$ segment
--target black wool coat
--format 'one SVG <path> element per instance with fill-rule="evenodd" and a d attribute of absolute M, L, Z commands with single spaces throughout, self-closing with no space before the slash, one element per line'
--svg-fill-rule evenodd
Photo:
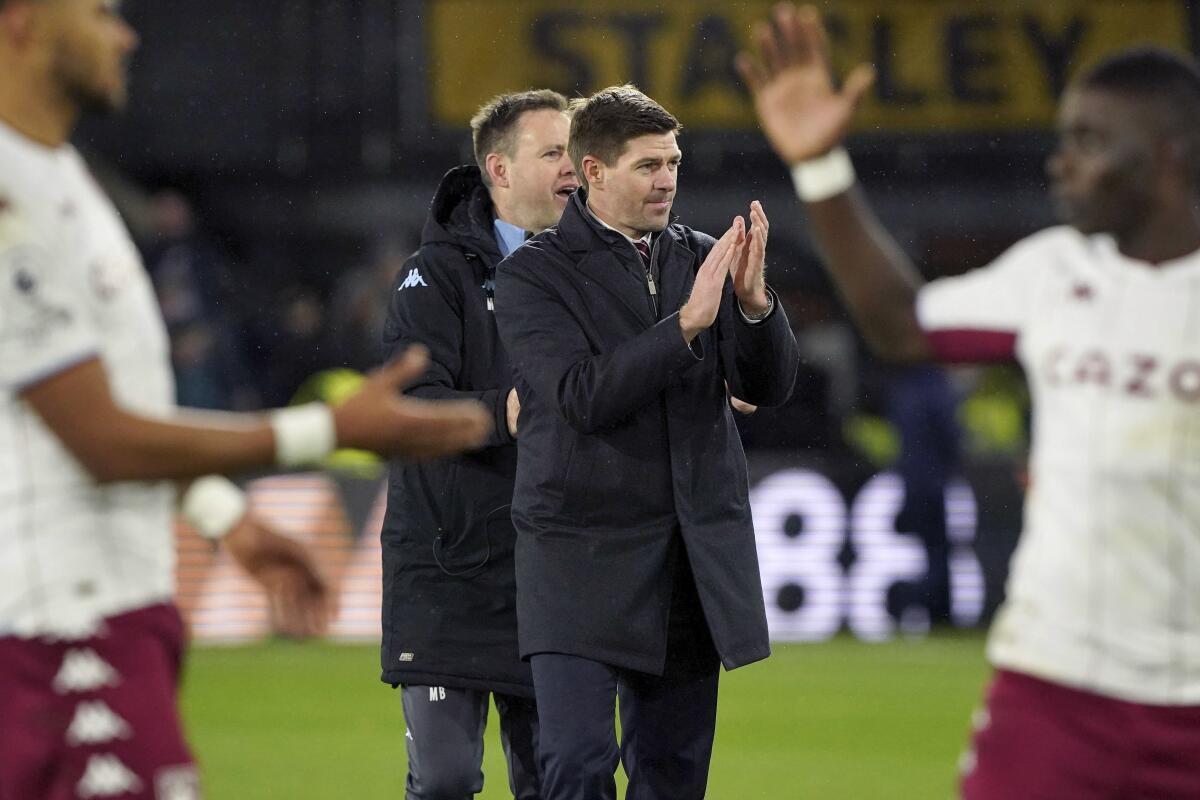
<path fill-rule="evenodd" d="M 513 562 L 514 533 L 509 512 L 516 467 L 516 446 L 507 429 L 506 400 L 513 378 L 489 304 L 494 268 L 501 258 L 493 231 L 493 206 L 476 167 L 459 167 L 447 173 L 435 195 L 419 249 L 400 270 L 392 289 L 384 336 L 386 350 L 392 355 L 417 342 L 430 350 L 430 371 L 407 392 L 416 397 L 477 399 L 493 411 L 494 427 L 485 447 L 462 455 L 418 463 L 395 461 L 390 465 L 386 516 L 382 532 L 384 586 L 382 612 L 382 681 L 478 688 L 532 697 L 530 668 L 518 655 Z"/>
<path fill-rule="evenodd" d="M 518 534 L 516 552 L 520 646 L 523 657 L 545 651 L 572 654 L 639 671 L 660 674 L 664 667 L 672 577 L 671 539 L 682 537 L 706 618 L 723 665 L 729 670 L 769 655 L 765 611 L 749 505 L 746 463 L 729 404 L 729 394 L 762 406 L 780 405 L 788 399 L 799 364 L 796 343 L 779 302 L 766 320 L 754 326 L 742 318 L 728 278 L 717 321 L 689 346 L 682 337 L 677 311 L 687 299 L 696 271 L 715 242 L 707 235 L 674 223 L 656 237 L 653 249 L 660 311 L 656 312 L 640 257 L 625 238 L 601 225 L 587 210 L 584 189 L 571 198 L 558 227 L 539 234 L 499 264 L 496 283 L 497 323 L 514 368 L 521 403 L 518 467 L 512 513 Z"/>

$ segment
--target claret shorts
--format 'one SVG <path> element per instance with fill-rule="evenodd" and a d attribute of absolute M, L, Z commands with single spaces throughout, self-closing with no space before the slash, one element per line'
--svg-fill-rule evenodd
<path fill-rule="evenodd" d="M 0 800 L 66 800 L 114 797 L 126 799 L 191 800 L 200 796 L 196 768 L 181 731 L 176 699 L 183 644 L 183 626 L 177 610 L 171 605 L 157 605 L 109 618 L 95 637 L 78 641 L 50 641 L 0 636 Z"/>

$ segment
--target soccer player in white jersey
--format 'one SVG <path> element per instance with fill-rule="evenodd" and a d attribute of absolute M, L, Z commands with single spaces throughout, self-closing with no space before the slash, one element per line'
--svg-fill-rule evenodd
<path fill-rule="evenodd" d="M 361 391 L 334 411 L 320 404 L 261 415 L 185 416 L 174 411 L 167 336 L 138 256 L 116 213 L 66 139 L 83 109 L 118 109 L 125 100 L 125 64 L 137 37 L 119 16 L 116 0 L 0 0 L 0 800 L 59 800 L 78 797 L 183 798 L 198 796 L 194 766 L 178 724 L 175 695 L 182 636 L 180 620 L 172 604 L 174 481 L 273 464 L 295 466 L 318 460 L 339 444 L 404 456 L 440 456 L 480 444 L 491 424 L 490 414 L 475 402 L 433 403 L 403 397 L 399 388 L 424 372 L 424 355 L 413 350 L 368 379 Z M 208 476 L 192 482 L 183 497 L 183 512 L 202 532 L 215 538 L 232 529 L 225 541 L 239 562 L 271 589 L 289 629 L 302 634 L 320 628 L 326 609 L 323 585 L 301 547 L 245 518 L 245 498 L 224 478 Z"/>
<path fill-rule="evenodd" d="M 1059 110 L 1059 145 L 1047 164 L 1057 208 L 1065 223 L 1022 240 L 988 267 L 925 284 L 868 208 L 840 142 L 873 76 L 869 67 L 857 67 L 837 89 L 830 78 L 827 40 L 816 10 L 782 5 L 755 32 L 755 53 L 738 57 L 767 138 L 792 171 L 823 259 L 864 335 L 881 354 L 897 360 L 981 361 L 1016 358 L 1025 368 L 1034 402 L 1032 484 L 1004 605 L 991 629 L 987 653 L 996 670 L 963 770 L 962 793 L 969 800 L 1191 799 L 1200 797 L 1200 187 L 1200 77 L 1193 63 L 1163 50 L 1144 48 L 1119 52 L 1083 74 L 1066 91 Z"/>

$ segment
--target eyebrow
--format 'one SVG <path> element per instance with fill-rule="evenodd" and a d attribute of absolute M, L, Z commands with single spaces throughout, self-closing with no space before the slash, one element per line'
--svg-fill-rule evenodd
<path fill-rule="evenodd" d="M 658 156 L 652 157 L 647 157 L 639 160 L 634 163 L 635 168 L 636 167 L 647 165 L 657 164 L 665 162 L 676 162 L 682 160 L 682 154 L 675 154 L 669 157 L 662 157 Z"/>

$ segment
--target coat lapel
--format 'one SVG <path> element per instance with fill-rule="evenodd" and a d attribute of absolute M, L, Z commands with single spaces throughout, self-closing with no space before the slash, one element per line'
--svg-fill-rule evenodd
<path fill-rule="evenodd" d="M 620 241 L 608 241 L 608 231 L 603 231 L 592 221 L 586 207 L 586 191 L 580 188 L 572 197 L 561 218 L 558 229 L 569 249 L 582 256 L 575 266 L 586 279 L 588 295 L 592 292 L 592 284 L 617 301 L 631 313 L 642 327 L 651 327 L 656 321 L 652 313 L 647 286 L 639 265 L 621 262 L 624 255 L 630 260 L 637 258 L 635 251 L 630 246 L 627 253 L 617 251 Z M 615 240 L 620 235 L 613 233 Z"/>
<path fill-rule="evenodd" d="M 678 311 L 690 293 L 695 277 L 696 261 L 695 254 L 669 227 L 660 238 L 658 255 L 660 274 L 660 316 L 665 317 Z"/>
<path fill-rule="evenodd" d="M 644 327 L 650 327 L 656 322 L 651 311 L 648 289 L 644 279 L 636 275 L 625 265 L 621 263 L 618 256 L 610 249 L 591 251 L 577 264 L 577 268 L 586 275 L 587 279 L 601 290 L 614 298 L 629 310 Z"/>

